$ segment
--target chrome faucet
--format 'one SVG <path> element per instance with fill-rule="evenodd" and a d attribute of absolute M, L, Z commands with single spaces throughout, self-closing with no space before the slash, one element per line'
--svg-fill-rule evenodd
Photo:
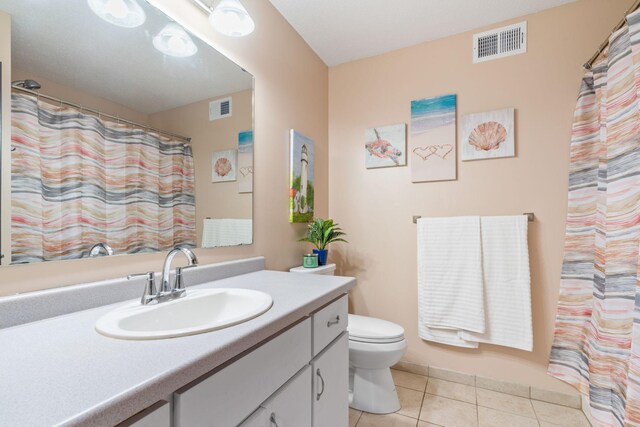
<path fill-rule="evenodd" d="M 182 296 L 185 292 L 182 274 L 183 269 L 198 265 L 198 261 L 196 256 L 191 249 L 183 246 L 177 246 L 168 253 L 165 259 L 162 271 L 161 285 L 159 291 L 161 293 L 169 292 L 176 298 Z M 176 267 L 176 273 L 173 285 L 170 284 L 170 272 L 171 262 L 178 253 L 183 253 L 186 257 L 188 261 L 188 265 L 185 267 Z"/>
<path fill-rule="evenodd" d="M 106 256 L 110 256 L 114 254 L 113 250 L 108 244 L 100 242 L 92 246 L 89 252 L 89 257 L 95 257 L 99 256 L 102 251 Z"/>
<path fill-rule="evenodd" d="M 140 277 L 145 277 L 147 281 L 143 295 L 141 299 L 141 304 L 146 305 L 175 299 L 184 296 L 186 293 L 182 271 L 186 268 L 195 267 L 198 263 L 197 257 L 188 247 L 178 246 L 169 251 L 166 257 L 163 265 L 161 282 L 159 288 L 156 290 L 155 277 L 155 272 L 151 272 L 140 274 L 135 274 L 126 276 L 129 280 Z M 177 267 L 173 285 L 170 281 L 170 269 L 172 260 L 178 253 L 182 253 L 187 257 L 188 265 L 184 267 Z"/>

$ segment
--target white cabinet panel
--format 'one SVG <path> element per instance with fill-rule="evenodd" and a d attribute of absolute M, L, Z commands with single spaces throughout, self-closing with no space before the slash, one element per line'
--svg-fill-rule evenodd
<path fill-rule="evenodd" d="M 263 406 L 266 411 L 270 425 L 274 427 L 310 427 L 312 415 L 311 370 L 310 366 L 307 366 L 295 377 L 272 396 Z"/>
<path fill-rule="evenodd" d="M 307 319 L 216 373 L 192 386 L 188 386 L 174 394 L 174 427 L 192 427 L 196 426 L 229 427 L 237 426 L 276 390 L 311 360 L 311 320 Z"/>
<path fill-rule="evenodd" d="M 242 423 L 241 423 L 239 427 L 269 427 L 269 418 L 266 408 L 259 408 L 249 417 Z"/>
<path fill-rule="evenodd" d="M 149 408 L 135 415 L 122 423 L 117 426 L 119 427 L 171 427 L 171 416 L 169 403 L 165 401 L 160 401 Z"/>
<path fill-rule="evenodd" d="M 341 333 L 346 330 L 348 319 L 348 303 L 347 296 L 345 295 L 313 314 L 313 355 L 315 356 L 337 337 Z"/>
<path fill-rule="evenodd" d="M 348 333 L 345 332 L 312 361 L 313 377 L 313 427 L 348 427 L 348 359 L 349 355 L 348 340 Z"/>

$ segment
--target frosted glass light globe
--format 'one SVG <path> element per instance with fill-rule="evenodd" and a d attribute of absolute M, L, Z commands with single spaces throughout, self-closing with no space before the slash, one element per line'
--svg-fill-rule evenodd
<path fill-rule="evenodd" d="M 253 32 L 255 28 L 255 24 L 248 12 L 238 0 L 221 0 L 211 13 L 209 17 L 210 24 L 219 32 L 225 35 L 235 37 L 240 37 L 245 36 Z"/>

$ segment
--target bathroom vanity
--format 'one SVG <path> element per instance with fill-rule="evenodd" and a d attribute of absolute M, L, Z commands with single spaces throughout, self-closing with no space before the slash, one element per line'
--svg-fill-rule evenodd
<path fill-rule="evenodd" d="M 264 314 L 240 324 L 211 332 L 168 339 L 128 340 L 105 337 L 94 330 L 98 318 L 128 302 L 105 304 L 106 287 L 116 293 L 122 290 L 128 299 L 145 284 L 139 281 L 134 284 L 118 281 L 84 285 L 0 299 L 0 376 L 2 384 L 0 388 L 0 420 L 7 425 L 90 425 L 185 426 L 346 426 L 348 422 L 348 380 L 347 291 L 356 284 L 354 278 L 284 273 L 264 270 L 263 258 L 200 266 L 185 274 L 187 289 L 234 288 L 259 290 L 273 297 L 273 306 Z M 69 306 L 82 309 L 68 312 L 61 306 L 65 300 Z M 21 313 L 17 320 L 10 315 Z"/>

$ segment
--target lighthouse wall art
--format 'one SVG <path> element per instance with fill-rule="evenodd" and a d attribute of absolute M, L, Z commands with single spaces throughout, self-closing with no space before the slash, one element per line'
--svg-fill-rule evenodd
<path fill-rule="evenodd" d="M 303 223 L 313 221 L 314 203 L 314 143 L 311 139 L 292 129 L 290 132 L 290 162 L 289 217 L 289 222 L 294 223 Z"/>

